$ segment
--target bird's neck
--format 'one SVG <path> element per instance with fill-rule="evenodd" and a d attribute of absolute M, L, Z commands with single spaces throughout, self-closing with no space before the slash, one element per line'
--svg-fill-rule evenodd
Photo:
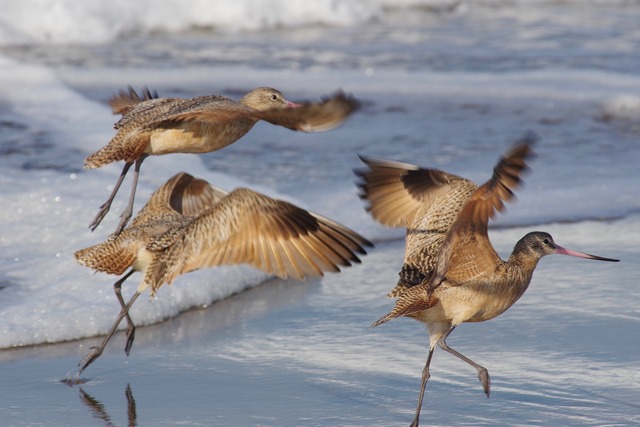
<path fill-rule="evenodd" d="M 504 277 L 510 277 L 512 282 L 510 285 L 514 291 L 518 294 L 518 298 L 525 292 L 528 287 L 535 269 L 540 258 L 529 253 L 525 249 L 524 251 L 520 250 L 516 247 L 509 258 L 505 263 L 505 269 L 509 271 Z"/>
<path fill-rule="evenodd" d="M 531 276 L 536 267 L 538 262 L 540 258 L 536 256 L 530 251 L 526 249 L 520 250 L 516 247 L 510 256 L 507 262 L 509 265 L 520 270 L 525 274 Z"/>

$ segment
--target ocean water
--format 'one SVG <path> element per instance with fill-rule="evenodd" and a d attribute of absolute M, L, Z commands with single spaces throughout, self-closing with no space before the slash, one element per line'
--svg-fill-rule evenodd
<path fill-rule="evenodd" d="M 372 330 L 367 326 L 392 307 L 385 295 L 395 284 L 403 253 L 403 230 L 380 227 L 366 214 L 357 195 L 352 169 L 360 166 L 357 153 L 435 167 L 482 182 L 490 177 L 495 162 L 513 141 L 530 129 L 541 136 L 531 170 L 515 204 L 492 223 L 491 240 L 505 258 L 521 235 L 535 229 L 550 231 L 560 245 L 622 260 L 615 265 L 553 256 L 541 261 L 528 293 L 504 316 L 481 325 L 462 325 L 448 342 L 488 368 L 493 377 L 491 399 L 485 399 L 473 370 L 439 351 L 434 358 L 423 418 L 425 425 L 634 425 L 640 422 L 640 290 L 637 285 L 640 229 L 640 26 L 640 1 L 392 1 L 224 2 L 85 2 L 30 0 L 20 2 L 0 1 L 0 181 L 0 345 L 1 399 L 7 425 L 131 425 L 131 396 L 135 397 L 138 425 L 407 425 L 412 417 L 428 340 L 424 327 L 404 318 Z M 144 161 L 136 206 L 171 176 L 183 170 L 226 189 L 247 186 L 291 201 L 348 225 L 378 244 L 357 266 L 313 282 L 279 281 L 243 265 L 194 272 L 161 289 L 154 300 L 139 299 L 131 313 L 139 328 L 131 357 L 125 358 L 118 338 L 85 373 L 88 383 L 72 389 L 58 383 L 108 328 L 118 312 L 111 275 L 95 274 L 74 262 L 73 251 L 104 239 L 115 227 L 126 198 L 126 186 L 100 227 L 92 234 L 86 228 L 120 173 L 120 163 L 95 170 L 82 170 L 83 159 L 110 140 L 115 119 L 103 101 L 128 84 L 156 89 L 165 97 L 220 93 L 236 98 L 255 86 L 274 86 L 294 101 L 318 99 L 340 88 L 360 98 L 363 108 L 341 127 L 327 133 L 303 134 L 261 123 L 238 143 L 211 154 L 159 156 Z M 132 293 L 140 277 L 134 275 L 124 286 L 125 297 Z"/>

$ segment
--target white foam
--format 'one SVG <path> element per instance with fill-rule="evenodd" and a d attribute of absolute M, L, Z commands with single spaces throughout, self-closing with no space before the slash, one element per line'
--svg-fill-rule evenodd
<path fill-rule="evenodd" d="M 250 0 L 224 0 L 213 2 L 202 0 L 167 0 L 162 2 L 162 8 L 154 0 L 142 0 L 134 2 L 123 0 L 104 1 L 94 0 L 79 3 L 72 0 L 26 0 L 18 2 L 8 0 L 0 2 L 3 12 L 0 16 L 0 45 L 28 43 L 102 43 L 130 34 L 157 32 L 175 32 L 198 28 L 210 28 L 238 31 L 309 25 L 348 25 L 369 20 L 380 10 L 376 2 L 361 0 L 312 0 L 301 2 L 290 2 L 286 0 L 278 0 L 267 2 L 258 2 Z"/>

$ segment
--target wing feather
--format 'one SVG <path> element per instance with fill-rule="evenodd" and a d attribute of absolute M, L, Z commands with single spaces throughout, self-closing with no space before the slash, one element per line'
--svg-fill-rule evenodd
<path fill-rule="evenodd" d="M 160 244 L 150 245 L 149 249 L 158 251 L 157 261 L 150 269 L 149 278 L 157 289 L 164 282 L 171 283 L 178 275 L 200 268 L 220 265 L 245 263 L 283 278 L 290 277 L 303 278 L 309 276 L 320 276 L 327 271 L 339 271 L 339 265 L 347 266 L 360 261 L 355 253 L 365 253 L 364 247 L 372 244 L 356 233 L 337 223 L 299 208 L 287 202 L 274 199 L 248 189 L 239 189 L 230 193 L 216 205 L 178 232 L 178 236 L 159 237 Z"/>
<path fill-rule="evenodd" d="M 287 108 L 271 109 L 263 111 L 255 111 L 251 117 L 266 121 L 275 125 L 282 126 L 293 130 L 307 132 L 318 132 L 330 130 L 339 126 L 348 117 L 360 107 L 360 103 L 352 96 L 348 95 L 341 91 L 339 91 L 331 97 L 323 99 L 320 103 L 306 103 L 294 108 Z"/>
<path fill-rule="evenodd" d="M 530 132 L 502 157 L 494 169 L 493 176 L 474 192 L 460 213 L 448 234 L 439 251 L 434 272 L 429 281 L 428 288 L 433 290 L 446 278 L 450 284 L 462 283 L 485 274 L 491 274 L 500 260 L 488 237 L 488 221 L 498 213 L 503 211 L 505 207 L 505 202 L 512 201 L 515 196 L 513 191 L 522 181 L 521 175 L 528 169 L 526 161 L 533 157 L 533 147 L 538 139 L 537 135 Z"/>
<path fill-rule="evenodd" d="M 196 217 L 212 207 L 228 193 L 210 185 L 206 181 L 195 178 L 189 174 L 182 172 L 175 175 L 153 193 L 145 206 L 141 209 L 133 220 L 130 226 L 138 226 L 156 219 L 162 215 Z"/>
<path fill-rule="evenodd" d="M 468 182 L 464 178 L 435 169 L 425 169 L 411 164 L 360 156 L 361 160 L 366 164 L 367 168 L 353 170 L 359 180 L 356 184 L 360 189 L 360 198 L 368 202 L 366 208 L 376 220 L 385 225 L 393 227 L 408 225 L 419 211 L 425 211 L 441 194 L 446 193 L 453 184 L 463 181 Z"/>

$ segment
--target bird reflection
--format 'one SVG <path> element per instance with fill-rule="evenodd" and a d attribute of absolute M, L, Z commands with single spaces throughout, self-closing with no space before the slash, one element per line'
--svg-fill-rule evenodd
<path fill-rule="evenodd" d="M 79 387 L 79 396 L 82 403 L 87 406 L 93 415 L 93 417 L 101 421 L 106 426 L 115 426 L 115 425 L 103 404 L 88 393 L 81 387 Z M 129 383 L 125 390 L 125 394 L 127 402 L 127 418 L 129 427 L 137 427 L 137 418 L 136 403 Z"/>

